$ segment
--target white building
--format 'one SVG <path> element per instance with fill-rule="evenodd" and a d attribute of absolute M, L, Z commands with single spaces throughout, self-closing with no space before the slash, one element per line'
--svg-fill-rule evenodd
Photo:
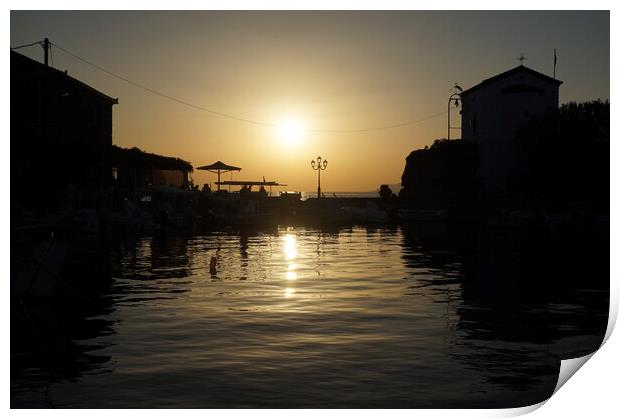
<path fill-rule="evenodd" d="M 501 191 L 507 187 L 511 179 L 516 177 L 526 168 L 524 148 L 515 140 L 518 130 L 532 118 L 557 110 L 559 101 L 559 87 L 562 82 L 521 65 L 485 80 L 461 93 L 462 105 L 462 139 L 478 142 L 480 149 L 480 173 L 489 191 Z"/>

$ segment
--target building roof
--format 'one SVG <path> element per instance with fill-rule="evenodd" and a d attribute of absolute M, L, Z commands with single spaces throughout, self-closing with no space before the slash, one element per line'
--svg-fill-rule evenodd
<path fill-rule="evenodd" d="M 97 95 L 113 104 L 118 104 L 118 98 L 113 98 L 99 91 L 83 82 L 68 75 L 66 71 L 59 70 L 50 66 L 47 67 L 42 63 L 26 56 L 11 50 L 11 63 L 15 60 L 20 60 L 24 63 L 31 66 L 36 71 L 42 71 L 45 69 L 52 75 L 61 79 L 65 79 L 69 82 L 74 84 Z"/>
<path fill-rule="evenodd" d="M 179 158 L 163 156 L 143 151 L 136 147 L 129 149 L 122 148 L 113 144 L 111 151 L 111 162 L 113 167 L 136 167 L 161 170 L 182 170 L 192 172 L 193 170 L 192 164 Z"/>
<path fill-rule="evenodd" d="M 275 181 L 254 181 L 240 180 L 235 181 L 218 181 L 214 183 L 221 185 L 242 186 L 288 186 L 279 183 Z"/>
<path fill-rule="evenodd" d="M 546 81 L 554 84 L 559 85 L 563 83 L 562 81 L 553 78 L 537 71 L 531 69 L 522 65 L 520 65 L 509 70 L 484 80 L 478 84 L 460 93 L 461 96 L 464 96 L 482 87 L 484 87 L 502 79 L 509 77 L 517 73 L 524 72 L 533 75 Z"/>

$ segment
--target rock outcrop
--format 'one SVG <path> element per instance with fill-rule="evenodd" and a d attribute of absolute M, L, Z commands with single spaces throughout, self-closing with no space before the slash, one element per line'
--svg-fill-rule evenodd
<path fill-rule="evenodd" d="M 406 165 L 402 177 L 402 188 L 398 197 L 415 206 L 442 207 L 453 207 L 478 199 L 482 186 L 478 175 L 479 157 L 477 144 L 469 141 L 461 140 L 436 140 L 430 148 L 412 151 L 406 159 Z"/>

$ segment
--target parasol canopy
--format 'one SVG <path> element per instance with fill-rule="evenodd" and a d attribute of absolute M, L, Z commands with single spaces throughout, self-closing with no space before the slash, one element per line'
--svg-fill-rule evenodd
<path fill-rule="evenodd" d="M 205 170 L 213 173 L 217 173 L 218 177 L 217 186 L 218 184 L 218 191 L 220 188 L 220 174 L 233 171 L 240 171 L 241 169 L 240 167 L 232 166 L 226 164 L 220 161 L 218 161 L 210 165 L 203 166 L 196 168 L 199 170 Z"/>
<path fill-rule="evenodd" d="M 239 171 L 242 169 L 241 168 L 233 166 L 228 165 L 220 161 L 218 161 L 210 165 L 203 166 L 196 168 L 199 170 L 205 170 L 213 172 L 221 171 L 222 172 L 235 171 Z"/>

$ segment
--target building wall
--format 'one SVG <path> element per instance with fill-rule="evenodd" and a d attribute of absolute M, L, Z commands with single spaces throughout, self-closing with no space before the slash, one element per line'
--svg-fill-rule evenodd
<path fill-rule="evenodd" d="M 55 69 L 47 69 L 41 64 L 25 57 L 16 57 L 12 55 L 11 66 L 11 111 L 12 137 L 29 143 L 48 142 L 53 143 L 66 142 L 77 142 L 87 144 L 97 148 L 112 146 L 112 102 L 108 99 Z"/>
<path fill-rule="evenodd" d="M 539 117 L 558 108 L 559 89 L 557 84 L 528 72 L 517 72 L 462 95 L 462 138 L 477 142 L 480 147 L 480 174 L 484 178 L 487 189 L 494 191 L 506 189 L 511 180 L 519 176 L 526 166 L 526 157 L 524 148 L 515 140 L 520 127 L 524 126 L 534 117 Z"/>
<path fill-rule="evenodd" d="M 173 186 L 182 189 L 186 186 L 187 182 L 187 172 L 180 170 L 160 170 L 154 169 L 152 173 L 152 185 L 158 185 Z"/>
<path fill-rule="evenodd" d="M 11 164 L 12 202 L 27 206 L 34 203 L 26 203 L 28 195 L 43 188 L 48 196 L 37 204 L 52 206 L 62 205 L 62 196 L 70 185 L 75 185 L 82 196 L 103 192 L 111 181 L 111 168 L 107 159 L 112 142 L 112 105 L 116 102 L 54 68 L 47 68 L 42 64 L 16 53 L 11 53 Z"/>

